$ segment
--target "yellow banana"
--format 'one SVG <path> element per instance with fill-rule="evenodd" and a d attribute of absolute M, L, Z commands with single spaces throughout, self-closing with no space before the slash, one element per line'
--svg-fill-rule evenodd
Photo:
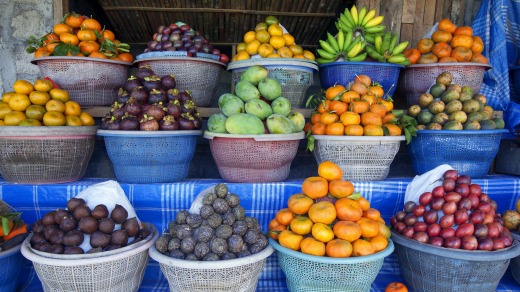
<path fill-rule="evenodd" d="M 370 28 L 378 25 L 381 24 L 384 19 L 384 16 L 378 16 L 374 18 L 366 23 L 365 28 Z"/>
<path fill-rule="evenodd" d="M 403 42 L 398 45 L 392 50 L 392 54 L 395 55 L 402 53 L 406 48 L 407 47 L 409 42 L 408 41 L 404 41 L 406 42 Z"/>
<path fill-rule="evenodd" d="M 366 15 L 361 23 L 361 26 L 365 26 L 367 22 L 371 20 L 375 17 L 376 13 L 376 11 L 374 10 L 370 10 Z"/>
<path fill-rule="evenodd" d="M 358 14 L 358 20 L 357 25 L 361 25 L 362 22 L 367 13 L 366 7 L 362 7 Z"/>
<path fill-rule="evenodd" d="M 357 24 L 358 22 L 359 17 L 358 12 L 358 11 L 355 5 L 353 5 L 350 11 L 353 21 L 354 24 Z"/>
<path fill-rule="evenodd" d="M 358 43 L 347 53 L 347 57 L 350 58 L 357 56 L 357 55 L 361 50 L 362 43 L 360 43 L 362 42 Z"/>
<path fill-rule="evenodd" d="M 375 37 L 375 50 L 379 53 L 381 52 L 381 48 L 383 40 L 382 41 L 382 37 L 383 36 L 379 35 Z"/>
<path fill-rule="evenodd" d="M 346 51 L 349 52 L 351 49 L 352 51 L 352 48 L 360 42 L 361 42 L 361 37 L 359 34 L 351 43 L 347 49 Z"/>
<path fill-rule="evenodd" d="M 322 48 L 326 51 L 332 54 L 338 53 L 335 51 L 334 50 L 330 44 L 325 41 L 321 40 L 319 40 L 319 42 Z"/>
<path fill-rule="evenodd" d="M 339 30 L 337 36 L 338 52 L 341 52 L 343 48 L 345 40 L 345 35 L 343 31 L 341 30 Z"/>

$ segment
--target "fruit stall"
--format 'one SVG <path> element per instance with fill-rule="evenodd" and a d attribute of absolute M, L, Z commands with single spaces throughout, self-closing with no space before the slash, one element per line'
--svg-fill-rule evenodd
<path fill-rule="evenodd" d="M 512 31 L 499 31 L 504 19 L 515 24 L 520 5 L 509 3 L 509 13 L 494 1 L 264 1 L 204 1 L 198 4 L 187 1 L 99 1 L 87 5 L 81 1 L 53 1 L 54 17 L 43 31 L 24 32 L 24 61 L 17 60 L 17 66 L 36 69 L 35 78 L 20 76 L 3 80 L 0 113 L 0 291 L 474 291 L 520 291 L 520 181 L 518 143 L 520 116 L 515 79 L 520 58 L 510 43 Z M 506 47 L 494 40 L 508 36 Z M 482 21 L 500 13 L 505 14 L 491 21 Z M 13 24 L 23 20 L 13 16 Z"/>

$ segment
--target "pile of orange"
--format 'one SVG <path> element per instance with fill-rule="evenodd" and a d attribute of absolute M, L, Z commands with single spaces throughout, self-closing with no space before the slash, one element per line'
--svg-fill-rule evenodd
<path fill-rule="evenodd" d="M 311 115 L 311 123 L 307 123 L 305 129 L 306 133 L 310 130 L 313 135 L 382 136 L 387 135 L 394 136 L 398 136 L 402 135 L 402 129 L 399 125 L 393 124 L 396 118 L 391 112 L 394 106 L 392 101 L 384 99 L 384 91 L 382 87 L 376 83 L 373 83 L 370 77 L 366 75 L 357 75 L 355 80 L 345 87 L 337 84 L 329 88 L 325 92 L 325 100 L 318 106 L 317 111 Z"/>
<path fill-rule="evenodd" d="M 467 26 L 462 26 L 458 27 L 447 18 L 441 20 L 438 25 L 438 30 L 434 32 L 430 38 L 421 39 L 418 43 L 416 48 L 412 48 L 405 50 L 404 54 L 412 64 L 446 63 L 459 62 L 474 62 L 488 64 L 488 59 L 481 54 L 484 48 L 484 44 L 482 40 L 479 36 L 473 36 L 473 31 L 471 27 Z"/>
<path fill-rule="evenodd" d="M 13 85 L 13 91 L 4 93 L 0 102 L 0 126 L 91 126 L 95 124 L 93 118 L 87 113 L 81 111 L 80 105 L 76 102 L 70 100 L 69 93 L 65 90 L 59 88 L 55 88 L 53 83 L 46 79 L 38 79 L 34 83 L 24 80 L 16 80 Z"/>
<path fill-rule="evenodd" d="M 292 195 L 287 202 L 288 207 L 278 211 L 275 218 L 269 223 L 269 233 L 271 238 L 278 240 L 279 244 L 290 249 L 317 256 L 325 256 L 340 258 L 369 255 L 383 250 L 387 247 L 390 232 L 378 210 L 370 207 L 370 203 L 358 193 L 354 193 L 354 187 L 351 182 L 342 180 L 343 172 L 339 166 L 330 161 L 325 161 L 318 166 L 318 176 L 305 179 L 302 185 L 302 193 Z"/>
<path fill-rule="evenodd" d="M 53 27 L 53 31 L 48 33 L 37 41 L 32 43 L 27 51 L 33 53 L 35 58 L 47 56 L 65 55 L 68 56 L 83 56 L 95 58 L 109 59 L 127 62 L 133 62 L 134 58 L 129 52 L 129 46 L 116 39 L 113 32 L 105 28 L 95 19 L 72 12 L 64 17 L 63 21 L 57 24 Z M 61 45 L 57 51 L 56 47 Z"/>
<path fill-rule="evenodd" d="M 268 16 L 265 21 L 257 24 L 254 31 L 249 31 L 244 34 L 243 42 L 239 43 L 236 48 L 237 54 L 233 57 L 231 61 L 247 60 L 254 56 L 258 56 L 262 58 L 299 58 L 303 59 L 314 60 L 315 58 L 314 54 L 307 50 L 303 50 L 303 48 L 295 43 L 294 37 L 290 33 L 285 33 L 277 18 L 273 16 Z"/>

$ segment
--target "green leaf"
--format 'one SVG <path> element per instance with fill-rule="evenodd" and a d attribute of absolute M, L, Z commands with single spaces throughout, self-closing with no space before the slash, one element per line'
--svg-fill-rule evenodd
<path fill-rule="evenodd" d="M 3 234 L 6 235 L 10 232 L 9 224 L 9 220 L 7 218 L 3 217 L 1 217 L 2 224 Z"/>
<path fill-rule="evenodd" d="M 382 126 L 382 129 L 384 133 L 384 136 L 390 136 L 390 133 L 387 127 L 386 126 Z"/>
<path fill-rule="evenodd" d="M 96 30 L 94 30 L 95 36 L 96 34 L 97 39 L 102 39 L 102 35 Z"/>
<path fill-rule="evenodd" d="M 66 43 L 62 43 L 58 45 L 54 48 L 53 55 L 56 56 L 66 56 L 69 50 L 69 45 L 65 44 Z"/>
<path fill-rule="evenodd" d="M 314 139 L 313 135 L 309 135 L 307 141 L 307 146 L 306 150 L 309 150 L 311 153 L 314 149 L 315 137 Z"/>
<path fill-rule="evenodd" d="M 346 198 L 348 198 L 354 200 L 358 200 L 361 196 L 362 195 L 358 192 L 356 192 L 351 195 Z"/>

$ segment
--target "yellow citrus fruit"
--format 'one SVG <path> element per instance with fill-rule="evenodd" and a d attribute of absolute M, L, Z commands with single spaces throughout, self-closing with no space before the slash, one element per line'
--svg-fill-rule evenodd
<path fill-rule="evenodd" d="M 2 120 L 4 119 L 6 114 L 13 111 L 9 106 L 7 103 L 3 103 L 1 104 L 0 105 L 0 120 Z"/>
<path fill-rule="evenodd" d="M 65 115 L 78 116 L 81 114 L 81 108 L 79 104 L 77 102 L 73 101 L 68 101 L 66 102 L 65 103 L 65 112 L 64 110 Z"/>
<path fill-rule="evenodd" d="M 83 126 L 91 126 L 95 125 L 95 121 L 94 120 L 90 114 L 85 112 L 81 112 L 79 118 L 81 121 Z"/>
<path fill-rule="evenodd" d="M 7 113 L 4 118 L 4 122 L 6 126 L 17 126 L 21 120 L 27 119 L 24 113 L 20 111 L 13 111 L 8 113 Z"/>
<path fill-rule="evenodd" d="M 81 126 L 83 125 L 79 117 L 77 116 L 66 115 L 65 117 L 66 121 L 66 126 Z"/>
<path fill-rule="evenodd" d="M 236 55 L 231 58 L 231 62 L 233 62 L 237 61 L 237 59 Z"/>
<path fill-rule="evenodd" d="M 267 30 L 268 26 L 265 22 L 261 22 L 257 24 L 255 28 L 255 31 L 263 30 Z"/>
<path fill-rule="evenodd" d="M 45 105 L 51 98 L 49 94 L 49 93 L 41 91 L 34 91 L 29 94 L 29 98 L 32 104 L 39 105 Z"/>
<path fill-rule="evenodd" d="M 246 60 L 250 59 L 250 55 L 244 50 L 245 51 L 241 51 L 237 53 L 235 57 L 236 57 L 236 61 Z"/>
<path fill-rule="evenodd" d="M 278 48 L 277 53 L 283 58 L 291 58 L 293 57 L 293 53 L 292 53 L 291 49 L 285 46 Z"/>
<path fill-rule="evenodd" d="M 244 42 L 238 44 L 236 50 L 237 48 L 237 52 L 244 51 L 246 47 L 246 43 L 242 43 Z"/>
<path fill-rule="evenodd" d="M 309 60 L 315 60 L 315 55 L 311 52 L 307 50 L 304 50 L 303 53 L 304 57 Z"/>
<path fill-rule="evenodd" d="M 0 126 L 5 126 L 5 124 L 4 120 L 0 120 Z"/>
<path fill-rule="evenodd" d="M 303 50 L 301 46 L 294 44 L 290 45 L 289 47 L 293 53 L 293 55 L 296 55 L 303 54 Z"/>
<path fill-rule="evenodd" d="M 29 97 L 25 94 L 16 93 L 10 98 L 8 103 L 11 108 L 15 111 L 25 111 L 27 107 L 31 105 L 31 103 Z"/>
<path fill-rule="evenodd" d="M 46 103 L 45 108 L 48 112 L 50 111 L 54 111 L 62 113 L 66 112 L 65 111 L 65 105 L 62 101 L 54 99 L 52 99 Z"/>
<path fill-rule="evenodd" d="M 279 54 L 275 53 L 268 55 L 267 58 L 281 58 L 281 56 Z"/>
<path fill-rule="evenodd" d="M 285 33 L 281 36 L 285 39 L 285 44 L 286 46 L 290 46 L 294 44 L 295 41 L 293 36 L 291 34 Z"/>
<path fill-rule="evenodd" d="M 52 88 L 53 90 L 53 84 L 49 80 L 43 79 L 37 79 L 34 84 L 34 89 L 37 91 L 49 92 Z"/>
<path fill-rule="evenodd" d="M 277 24 L 279 23 L 278 19 L 274 16 L 267 16 L 265 22 L 268 25 Z"/>
<path fill-rule="evenodd" d="M 18 125 L 19 126 L 42 126 L 41 122 L 39 120 L 31 119 L 28 118 L 28 119 L 21 120 Z"/>
<path fill-rule="evenodd" d="M 274 48 L 269 44 L 262 44 L 258 49 L 258 54 L 263 58 L 265 58 L 271 54 L 274 53 Z"/>
<path fill-rule="evenodd" d="M 299 55 L 294 55 L 293 58 L 301 59 L 305 59 L 304 55 L 302 54 L 297 54 Z"/>
<path fill-rule="evenodd" d="M 41 105 L 35 105 L 33 104 L 26 108 L 25 113 L 28 119 L 33 119 L 41 121 L 43 120 L 43 117 L 46 112 L 45 108 Z"/>
<path fill-rule="evenodd" d="M 12 91 L 10 92 L 5 92 L 2 96 L 2 101 L 6 103 L 8 103 L 9 100 L 11 96 L 15 94 L 17 92 Z"/>
<path fill-rule="evenodd" d="M 53 111 L 49 111 L 44 115 L 43 120 L 44 125 L 49 126 L 64 126 L 66 123 L 66 119 L 64 115 L 60 112 Z"/>
<path fill-rule="evenodd" d="M 279 36 L 271 36 L 270 42 L 269 43 L 274 47 L 272 48 L 278 49 L 284 46 L 285 46 L 285 41 L 283 37 Z"/>
<path fill-rule="evenodd" d="M 261 44 L 258 40 L 255 39 L 255 40 L 251 42 L 246 45 L 246 51 L 250 56 L 253 55 L 257 54 L 259 48 Z"/>
<path fill-rule="evenodd" d="M 16 80 L 13 85 L 13 88 L 16 93 L 26 94 L 27 95 L 31 93 L 34 89 L 33 85 L 28 81 L 26 80 Z"/>
<path fill-rule="evenodd" d="M 277 24 L 272 24 L 268 27 L 268 31 L 271 35 L 272 36 L 282 36 L 283 34 L 283 30 L 281 26 Z"/>
<path fill-rule="evenodd" d="M 248 31 L 245 35 L 244 33 L 244 37 L 243 39 L 246 44 L 248 44 L 256 39 L 256 32 L 254 31 Z"/>
<path fill-rule="evenodd" d="M 262 29 L 264 30 L 260 30 L 256 31 L 256 39 L 261 42 L 260 43 L 264 44 L 265 43 L 269 43 L 269 42 L 271 35 L 266 31 L 268 30 Z"/>
<path fill-rule="evenodd" d="M 70 98 L 69 94 L 66 90 L 55 88 L 49 92 L 51 98 L 54 99 L 62 101 L 64 103 L 70 100 Z"/>

